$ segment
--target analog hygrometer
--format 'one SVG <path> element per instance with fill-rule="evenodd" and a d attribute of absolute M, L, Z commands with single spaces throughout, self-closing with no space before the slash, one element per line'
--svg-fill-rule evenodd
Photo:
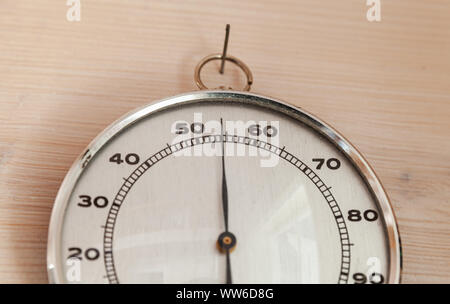
<path fill-rule="evenodd" d="M 57 197 L 51 220 L 48 250 L 48 269 L 51 282 L 98 283 L 399 283 L 400 271 L 400 243 L 394 215 L 387 196 L 376 176 L 368 164 L 352 145 L 328 125 L 302 110 L 273 99 L 248 93 L 228 91 L 199 91 L 165 99 L 134 111 L 110 126 L 91 143 L 66 176 Z"/>

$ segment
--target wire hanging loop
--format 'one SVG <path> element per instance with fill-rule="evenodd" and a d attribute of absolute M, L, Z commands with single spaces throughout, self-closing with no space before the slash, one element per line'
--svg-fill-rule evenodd
<path fill-rule="evenodd" d="M 213 54 L 206 57 L 201 60 L 198 64 L 195 69 L 194 75 L 194 79 L 199 89 L 204 90 L 208 89 L 201 79 L 201 71 L 205 64 L 211 61 L 218 60 L 225 60 L 233 63 L 239 67 L 245 74 L 247 79 L 247 82 L 245 86 L 242 90 L 245 91 L 250 91 L 251 86 L 253 83 L 253 77 L 250 69 L 244 62 L 237 58 L 229 55 L 224 58 L 222 54 L 218 53 L 219 54 Z"/>

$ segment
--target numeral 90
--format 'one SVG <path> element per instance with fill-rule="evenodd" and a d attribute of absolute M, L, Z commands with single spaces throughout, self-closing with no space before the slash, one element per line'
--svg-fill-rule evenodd
<path fill-rule="evenodd" d="M 373 272 L 369 276 L 369 277 L 362 273 L 357 273 L 353 274 L 353 279 L 355 284 L 364 284 L 368 283 L 375 284 L 380 284 L 384 283 L 384 277 L 382 274 Z"/>

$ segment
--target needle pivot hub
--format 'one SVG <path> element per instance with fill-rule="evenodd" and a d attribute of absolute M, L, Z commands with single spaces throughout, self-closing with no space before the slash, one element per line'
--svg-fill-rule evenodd
<path fill-rule="evenodd" d="M 235 236 L 233 233 L 229 232 L 224 232 L 220 234 L 217 242 L 218 244 L 219 249 L 222 251 L 229 251 L 233 249 L 236 245 L 237 241 Z"/>

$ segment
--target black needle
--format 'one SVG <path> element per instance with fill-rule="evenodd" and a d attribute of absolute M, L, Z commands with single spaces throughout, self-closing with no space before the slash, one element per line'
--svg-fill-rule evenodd
<path fill-rule="evenodd" d="M 226 283 L 227 284 L 232 284 L 231 264 L 230 259 L 230 248 L 226 249 L 227 266 Z"/>
<path fill-rule="evenodd" d="M 236 239 L 234 235 L 228 231 L 228 196 L 226 176 L 225 169 L 225 151 L 224 144 L 225 140 L 223 126 L 223 121 L 221 117 L 221 125 L 222 147 L 222 204 L 223 210 L 225 231 L 219 235 L 218 243 L 221 250 L 226 252 L 226 284 L 232 284 L 232 278 L 230 256 L 230 250 L 234 247 L 236 243 Z"/>
<path fill-rule="evenodd" d="M 224 218 L 225 232 L 228 232 L 228 198 L 227 185 L 225 169 L 225 160 L 224 141 L 225 141 L 223 129 L 223 121 L 221 117 L 221 124 L 222 144 L 222 196 L 223 212 Z"/>

